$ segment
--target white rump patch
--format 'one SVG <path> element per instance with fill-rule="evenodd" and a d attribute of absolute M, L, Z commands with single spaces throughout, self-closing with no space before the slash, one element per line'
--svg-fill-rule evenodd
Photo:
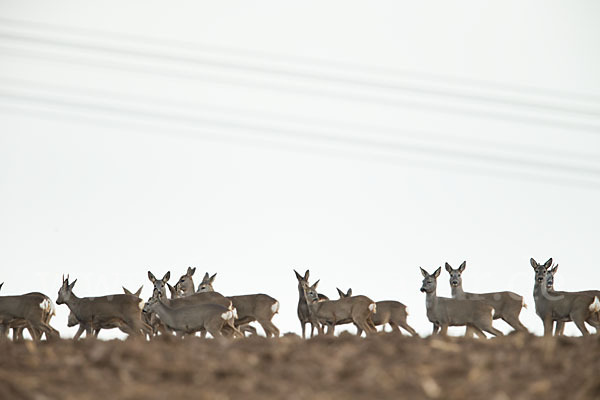
<path fill-rule="evenodd" d="M 45 311 L 48 312 L 50 311 L 50 307 L 49 303 L 47 299 L 44 299 L 39 305 L 40 308 Z"/>
<path fill-rule="evenodd" d="M 590 304 L 589 309 L 592 312 L 600 312 L 600 301 L 596 295 L 594 298 L 594 301 Z"/>
<path fill-rule="evenodd" d="M 407 306 L 405 309 L 407 316 L 409 315 L 409 310 Z"/>
<path fill-rule="evenodd" d="M 221 314 L 221 316 L 224 320 L 228 321 L 229 320 L 233 317 L 233 312 L 231 311 L 226 311 L 225 313 Z"/>
<path fill-rule="evenodd" d="M 368 308 L 370 308 L 368 309 L 374 313 L 376 313 L 376 305 L 375 303 L 371 303 Z"/>
<path fill-rule="evenodd" d="M 236 307 L 235 309 L 234 307 L 232 311 L 233 313 L 233 317 L 234 319 L 238 319 L 238 315 Z"/>
<path fill-rule="evenodd" d="M 495 314 L 495 310 L 492 306 L 491 312 L 492 320 Z"/>
<path fill-rule="evenodd" d="M 276 302 L 271 306 L 271 309 L 273 313 L 277 313 L 279 311 L 279 307 L 280 305 L 278 301 L 274 301 Z"/>
<path fill-rule="evenodd" d="M 143 310 L 145 306 L 145 302 L 143 300 L 139 302 L 138 305 L 139 309 L 142 310 Z"/>

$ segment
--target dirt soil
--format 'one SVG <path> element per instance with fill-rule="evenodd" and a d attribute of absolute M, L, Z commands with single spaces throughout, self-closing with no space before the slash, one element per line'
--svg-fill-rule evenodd
<path fill-rule="evenodd" d="M 111 399 L 270 399 L 489 399 L 496 400 L 519 399 L 600 399 L 600 341 L 598 337 L 580 338 L 542 338 L 525 335 L 514 335 L 482 341 L 463 338 L 416 338 L 386 334 L 364 339 L 346 333 L 337 338 L 321 337 L 305 341 L 291 334 L 278 339 L 256 337 L 224 342 L 199 339 L 138 341 L 62 340 L 51 342 L 0 343 L 0 399 L 62 400 Z"/>

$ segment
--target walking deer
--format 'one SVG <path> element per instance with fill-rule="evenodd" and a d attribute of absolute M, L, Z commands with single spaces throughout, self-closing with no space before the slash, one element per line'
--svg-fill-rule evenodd
<path fill-rule="evenodd" d="M 237 312 L 238 316 L 235 323 L 236 327 L 240 327 L 254 321 L 257 321 L 263 329 L 267 337 L 273 336 L 278 337 L 280 333 L 278 328 L 272 322 L 272 318 L 279 310 L 279 302 L 270 296 L 265 294 L 260 293 L 258 294 L 232 296 L 228 296 Z M 197 293 L 209 293 L 214 291 L 212 284 L 216 274 L 211 277 L 206 273 Z"/>
<path fill-rule="evenodd" d="M 523 325 L 519 319 L 520 312 L 524 306 L 524 302 L 523 297 L 513 292 L 508 291 L 485 293 L 474 293 L 464 292 L 462 285 L 462 274 L 466 267 L 466 260 L 457 269 L 453 269 L 448 263 L 445 263 L 445 268 L 450 276 L 450 282 L 452 298 L 463 300 L 481 300 L 490 305 L 494 308 L 494 320 L 498 319 L 502 319 L 517 331 L 522 332 L 528 332 L 527 328 Z M 469 326 L 466 330 L 469 331 Z"/>
<path fill-rule="evenodd" d="M 223 336 L 222 331 L 226 325 L 238 335 L 243 336 L 234 325 L 234 312 L 228 308 L 217 304 L 203 304 L 187 305 L 175 308 L 165 304 L 160 296 L 152 299 L 147 303 L 149 310 L 157 314 L 161 321 L 170 329 L 181 334 L 193 334 L 199 331 L 205 331 L 211 334 L 215 338 L 219 338 Z"/>
<path fill-rule="evenodd" d="M 78 321 L 84 324 L 87 337 L 91 337 L 93 328 L 109 321 L 113 321 L 119 319 L 124 323 L 123 327 L 129 335 L 138 335 L 151 332 L 151 328 L 142 321 L 141 313 L 143 304 L 141 299 L 133 295 L 120 294 L 98 297 L 85 297 L 79 298 L 72 292 L 77 279 L 70 283 L 68 276 L 63 281 L 58 293 L 57 304 L 66 304 L 73 313 Z"/>
<path fill-rule="evenodd" d="M 554 268 L 549 269 L 550 275 L 546 277 L 546 285 L 549 292 L 554 291 L 554 276 L 556 273 L 558 268 L 558 264 L 553 267 Z M 564 334 L 564 327 L 566 322 L 570 322 L 570 320 L 558 320 L 556 322 L 555 335 L 559 336 Z M 590 319 L 590 321 L 585 321 L 594 327 L 598 334 L 600 331 L 598 325 L 600 325 L 600 314 L 594 314 Z M 581 292 L 600 298 L 600 290 L 586 290 Z"/>
<path fill-rule="evenodd" d="M 78 340 L 84 332 L 91 330 L 96 339 L 101 329 L 110 329 L 119 328 L 123 333 L 128 333 L 126 325 L 121 319 L 117 318 L 99 322 L 96 326 L 90 327 L 88 322 L 80 322 L 71 310 L 69 313 L 67 324 L 68 327 L 78 326 L 78 330 L 72 339 Z M 143 287 L 142 285 L 136 292 L 132 292 L 126 288 L 122 287 L 125 294 L 134 296 L 139 298 Z M 142 318 L 145 323 L 146 321 Z"/>
<path fill-rule="evenodd" d="M 389 324 L 393 332 L 400 333 L 399 327 L 401 327 L 407 331 L 413 336 L 418 336 L 416 332 L 407 322 L 408 311 L 405 305 L 397 301 L 388 301 L 376 301 L 376 313 L 371 315 L 371 320 L 375 326 L 384 326 Z M 352 290 L 350 287 L 346 293 L 345 293 L 338 288 L 336 288 L 341 299 L 352 296 Z M 357 335 L 361 335 L 363 329 L 357 328 L 358 330 Z"/>
<path fill-rule="evenodd" d="M 310 334 L 313 338 L 315 328 L 319 329 L 318 328 L 318 321 L 312 317 L 307 303 L 304 291 L 304 287 L 309 285 L 308 281 L 310 272 L 307 269 L 304 276 L 300 275 L 297 271 L 294 270 L 298 283 L 299 298 L 297 310 L 297 314 L 300 321 L 302 332 L 302 338 L 305 339 L 305 327 L 307 323 L 311 323 L 311 329 Z M 328 296 L 318 293 L 319 301 L 325 300 L 329 300 Z"/>
<path fill-rule="evenodd" d="M 553 323 L 559 321 L 563 322 L 572 320 L 584 336 L 590 335 L 584 323 L 587 322 L 598 328 L 600 324 L 596 323 L 598 315 L 600 311 L 600 301 L 598 297 L 588 292 L 570 292 L 549 290 L 553 285 L 553 276 L 556 271 L 557 267 L 550 270 L 552 263 L 552 258 L 542 265 L 541 265 L 531 258 L 530 263 L 535 272 L 534 294 L 534 298 L 536 306 L 536 312 L 541 319 L 544 325 L 544 336 L 551 336 Z"/>
<path fill-rule="evenodd" d="M 13 328 L 13 338 L 17 339 L 22 336 L 21 332 L 23 328 L 27 328 L 33 340 L 38 342 L 43 332 L 47 340 L 60 337 L 58 331 L 49 325 L 50 318 L 54 315 L 54 307 L 51 300 L 46 296 L 41 293 L 34 292 L 23 295 L 13 296 L 0 296 L 0 340 L 6 339 L 6 333 L 8 329 Z"/>
<path fill-rule="evenodd" d="M 437 279 L 442 271 L 440 266 L 433 274 L 429 274 L 426 270 L 420 268 L 422 275 L 424 277 L 420 291 L 426 293 L 426 301 L 427 317 L 433 324 L 433 334 L 437 333 L 440 329 L 440 334 L 446 335 L 449 326 L 468 326 L 474 330 L 480 337 L 485 337 L 484 332 L 488 332 L 496 336 L 503 336 L 502 332 L 496 329 L 492 326 L 492 322 L 494 310 L 493 307 L 481 300 L 462 300 L 450 298 L 439 297 L 436 295 Z"/>
<path fill-rule="evenodd" d="M 349 323 L 354 323 L 360 329 L 370 335 L 377 332 L 375 328 L 370 321 L 371 315 L 376 312 L 376 303 L 366 296 L 355 296 L 344 298 L 337 300 L 320 300 L 317 292 L 318 280 L 311 286 L 304 286 L 305 297 L 307 301 L 308 307 L 312 318 L 316 319 L 318 323 L 319 334 L 324 333 L 321 324 L 328 326 L 327 334 L 333 334 L 335 325 L 343 321 Z"/>

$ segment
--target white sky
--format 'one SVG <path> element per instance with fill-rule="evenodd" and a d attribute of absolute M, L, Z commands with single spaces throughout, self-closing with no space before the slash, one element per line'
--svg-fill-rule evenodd
<path fill-rule="evenodd" d="M 173 283 L 190 266 L 197 266 L 196 284 L 205 272 L 218 273 L 215 288 L 226 295 L 266 292 L 281 301 L 281 311 L 273 320 L 282 332 L 299 332 L 296 280 L 292 270 L 311 269 L 311 281 L 321 278 L 320 291 L 336 299 L 336 287 L 379 300 L 397 299 L 410 307 L 409 323 L 421 334 L 429 333 L 419 265 L 431 272 L 446 261 L 455 266 L 468 260 L 463 280 L 466 291 L 511 290 L 523 295 L 530 307 L 521 314 L 524 324 L 538 334 L 543 329 L 532 300 L 533 274 L 528 260 L 554 258 L 561 266 L 555 287 L 566 290 L 600 288 L 600 272 L 594 265 L 600 219 L 600 4 L 595 1 L 410 2 L 230 2 L 4 1 L 0 6 L 0 263 L 4 295 L 39 290 L 55 300 L 63 272 L 77 278 L 76 295 L 103 295 L 144 286 L 144 299 L 152 293 L 146 270 L 160 276 L 170 269 Z M 76 330 L 66 328 L 67 306 L 60 306 L 52 324 L 68 337 Z M 396 90 L 337 82 L 333 78 L 405 88 Z M 438 295 L 450 295 L 446 271 L 439 280 Z M 443 151 L 466 151 L 480 159 L 459 159 Z M 290 135 L 327 135 L 328 142 Z M 510 166 L 497 163 L 498 156 L 514 159 Z M 324 79 L 300 78 L 298 73 L 317 75 Z M 115 330 L 100 334 L 105 338 L 120 336 Z M 52 24 L 28 25 L 14 20 Z M 364 145 L 349 143 L 348 139 L 366 141 Z M 223 69 L 213 62 L 236 66 Z M 545 163 L 540 169 L 526 163 Z"/>

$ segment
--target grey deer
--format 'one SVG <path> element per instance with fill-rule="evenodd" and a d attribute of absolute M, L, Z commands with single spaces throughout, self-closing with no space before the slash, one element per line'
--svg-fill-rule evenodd
<path fill-rule="evenodd" d="M 318 321 L 310 316 L 311 315 L 305 295 L 304 291 L 304 287 L 309 285 L 308 281 L 310 273 L 307 269 L 304 276 L 300 275 L 297 271 L 293 270 L 298 281 L 298 285 L 299 299 L 297 309 L 297 314 L 301 325 L 302 335 L 303 340 L 306 337 L 305 332 L 306 324 L 309 323 L 311 324 L 310 336 L 313 337 L 315 329 L 319 330 L 318 329 Z M 319 301 L 325 300 L 329 300 L 329 298 L 323 294 L 319 293 Z"/>
<path fill-rule="evenodd" d="M 260 293 L 247 295 L 230 296 L 226 297 L 231 300 L 234 308 L 237 310 L 237 318 L 235 324 L 241 331 L 245 324 L 256 321 L 261 325 L 267 337 L 278 337 L 280 333 L 279 329 L 273 324 L 272 319 L 279 310 L 279 301 L 268 295 Z M 200 283 L 198 293 L 212 292 L 214 289 L 212 285 L 216 274 L 211 277 L 206 273 L 202 282 Z"/>
<path fill-rule="evenodd" d="M 519 318 L 522 309 L 525 305 L 523 297 L 513 292 L 508 291 L 484 293 L 476 293 L 464 292 L 462 285 L 462 274 L 466 267 L 466 260 L 457 269 L 453 269 L 446 261 L 445 268 L 450 276 L 449 278 L 451 289 L 452 298 L 463 300 L 467 299 L 470 300 L 474 299 L 481 300 L 494 307 L 494 320 L 498 319 L 502 319 L 517 331 L 522 332 L 528 332 L 527 328 L 522 324 Z M 467 326 L 467 336 L 471 330 Z"/>
<path fill-rule="evenodd" d="M 548 270 L 551 274 L 546 277 L 546 285 L 549 292 L 554 291 L 554 276 L 556 273 L 558 268 L 558 264 L 552 268 Z M 555 336 L 556 335 L 558 336 L 563 335 L 565 323 L 571 320 L 560 320 L 556 322 Z M 600 323 L 600 316 L 595 313 L 590 322 L 586 321 L 591 325 L 595 327 L 597 333 L 600 332 L 598 326 Z M 600 290 L 587 290 L 583 292 L 600 298 Z"/>
<path fill-rule="evenodd" d="M 467 326 L 474 330 L 481 338 L 486 337 L 482 332 L 487 332 L 497 336 L 503 336 L 502 332 L 492 326 L 492 322 L 494 310 L 493 307 L 481 300 L 462 300 L 450 298 L 439 297 L 436 295 L 437 279 L 442 271 L 440 266 L 433 274 L 429 274 L 426 270 L 420 268 L 423 278 L 422 285 L 420 291 L 426 293 L 426 301 L 427 317 L 433 324 L 433 333 L 436 334 L 439 329 L 441 335 L 446 335 L 449 326 Z"/>
<path fill-rule="evenodd" d="M 23 295 L 11 296 L 0 296 L 0 340 L 5 340 L 8 329 L 13 328 L 13 339 L 18 339 L 22 338 L 22 329 L 27 328 L 34 342 L 40 340 L 42 334 L 46 335 L 46 340 L 60 338 L 58 331 L 49 325 L 50 320 L 54 313 L 54 306 L 51 300 L 46 296 L 41 293 L 35 292 Z"/>
<path fill-rule="evenodd" d="M 70 327 L 78 326 L 78 330 L 72 339 L 78 340 L 85 331 L 92 330 L 94 338 L 97 338 L 99 333 L 102 329 L 108 329 L 119 328 L 122 332 L 127 333 L 127 328 L 125 322 L 118 318 L 114 318 L 110 320 L 103 321 L 97 325 L 93 327 L 88 327 L 88 322 L 80 322 L 71 310 L 68 317 L 67 326 Z M 139 298 L 143 287 L 142 285 L 136 292 L 130 292 L 127 288 L 123 287 L 124 294 L 131 295 L 135 296 Z"/>
<path fill-rule="evenodd" d="M 93 329 L 97 326 L 100 326 L 108 321 L 122 320 L 124 324 L 123 328 L 129 335 L 136 336 L 151 332 L 150 326 L 143 322 L 141 314 L 143 303 L 141 299 L 133 295 L 119 294 L 97 297 L 85 297 L 79 298 L 72 292 L 77 279 L 70 283 L 68 275 L 63 281 L 58 293 L 57 304 L 66 304 L 73 313 L 78 321 L 84 324 L 87 337 L 91 337 Z"/>
<path fill-rule="evenodd" d="M 599 326 L 594 324 L 597 319 L 597 315 L 600 311 L 600 301 L 597 296 L 584 292 L 570 292 L 549 290 L 553 273 L 549 270 L 552 265 L 552 257 L 545 263 L 541 265 L 531 258 L 530 263 L 535 272 L 534 293 L 534 299 L 536 306 L 536 312 L 544 324 L 544 336 L 552 336 L 552 331 L 553 323 L 560 321 L 573 321 L 583 335 L 586 336 L 590 334 L 585 325 L 585 321 L 597 327 Z"/>
<path fill-rule="evenodd" d="M 222 332 L 226 325 L 239 336 L 243 336 L 234 325 L 234 311 L 221 305 L 215 304 L 195 304 L 172 307 L 164 303 L 159 295 L 158 297 L 149 300 L 147 304 L 150 311 L 156 313 L 160 319 L 169 329 L 182 335 L 189 334 L 193 334 L 199 331 L 204 331 L 209 333 L 215 338 L 223 337 Z"/>
<path fill-rule="evenodd" d="M 416 332 L 407 322 L 408 312 L 406 306 L 400 302 L 389 300 L 387 301 L 376 301 L 376 313 L 372 314 L 371 320 L 375 326 L 384 326 L 389 324 L 393 332 L 400 333 L 400 326 L 413 336 L 419 336 Z M 352 295 L 352 290 L 350 287 L 346 293 L 337 288 L 340 298 L 351 297 Z M 362 329 L 358 328 L 357 336 L 362 334 Z"/>
<path fill-rule="evenodd" d="M 319 295 L 317 291 L 319 280 L 310 286 L 304 286 L 305 295 L 311 315 L 318 323 L 319 334 L 323 333 L 322 325 L 327 326 L 327 335 L 333 335 L 334 331 L 334 326 L 342 322 L 349 323 L 354 323 L 356 327 L 362 330 L 368 335 L 376 333 L 375 328 L 370 320 L 373 313 L 376 313 L 376 306 L 375 302 L 366 296 L 355 296 L 344 298 L 337 300 L 319 300 Z"/>

